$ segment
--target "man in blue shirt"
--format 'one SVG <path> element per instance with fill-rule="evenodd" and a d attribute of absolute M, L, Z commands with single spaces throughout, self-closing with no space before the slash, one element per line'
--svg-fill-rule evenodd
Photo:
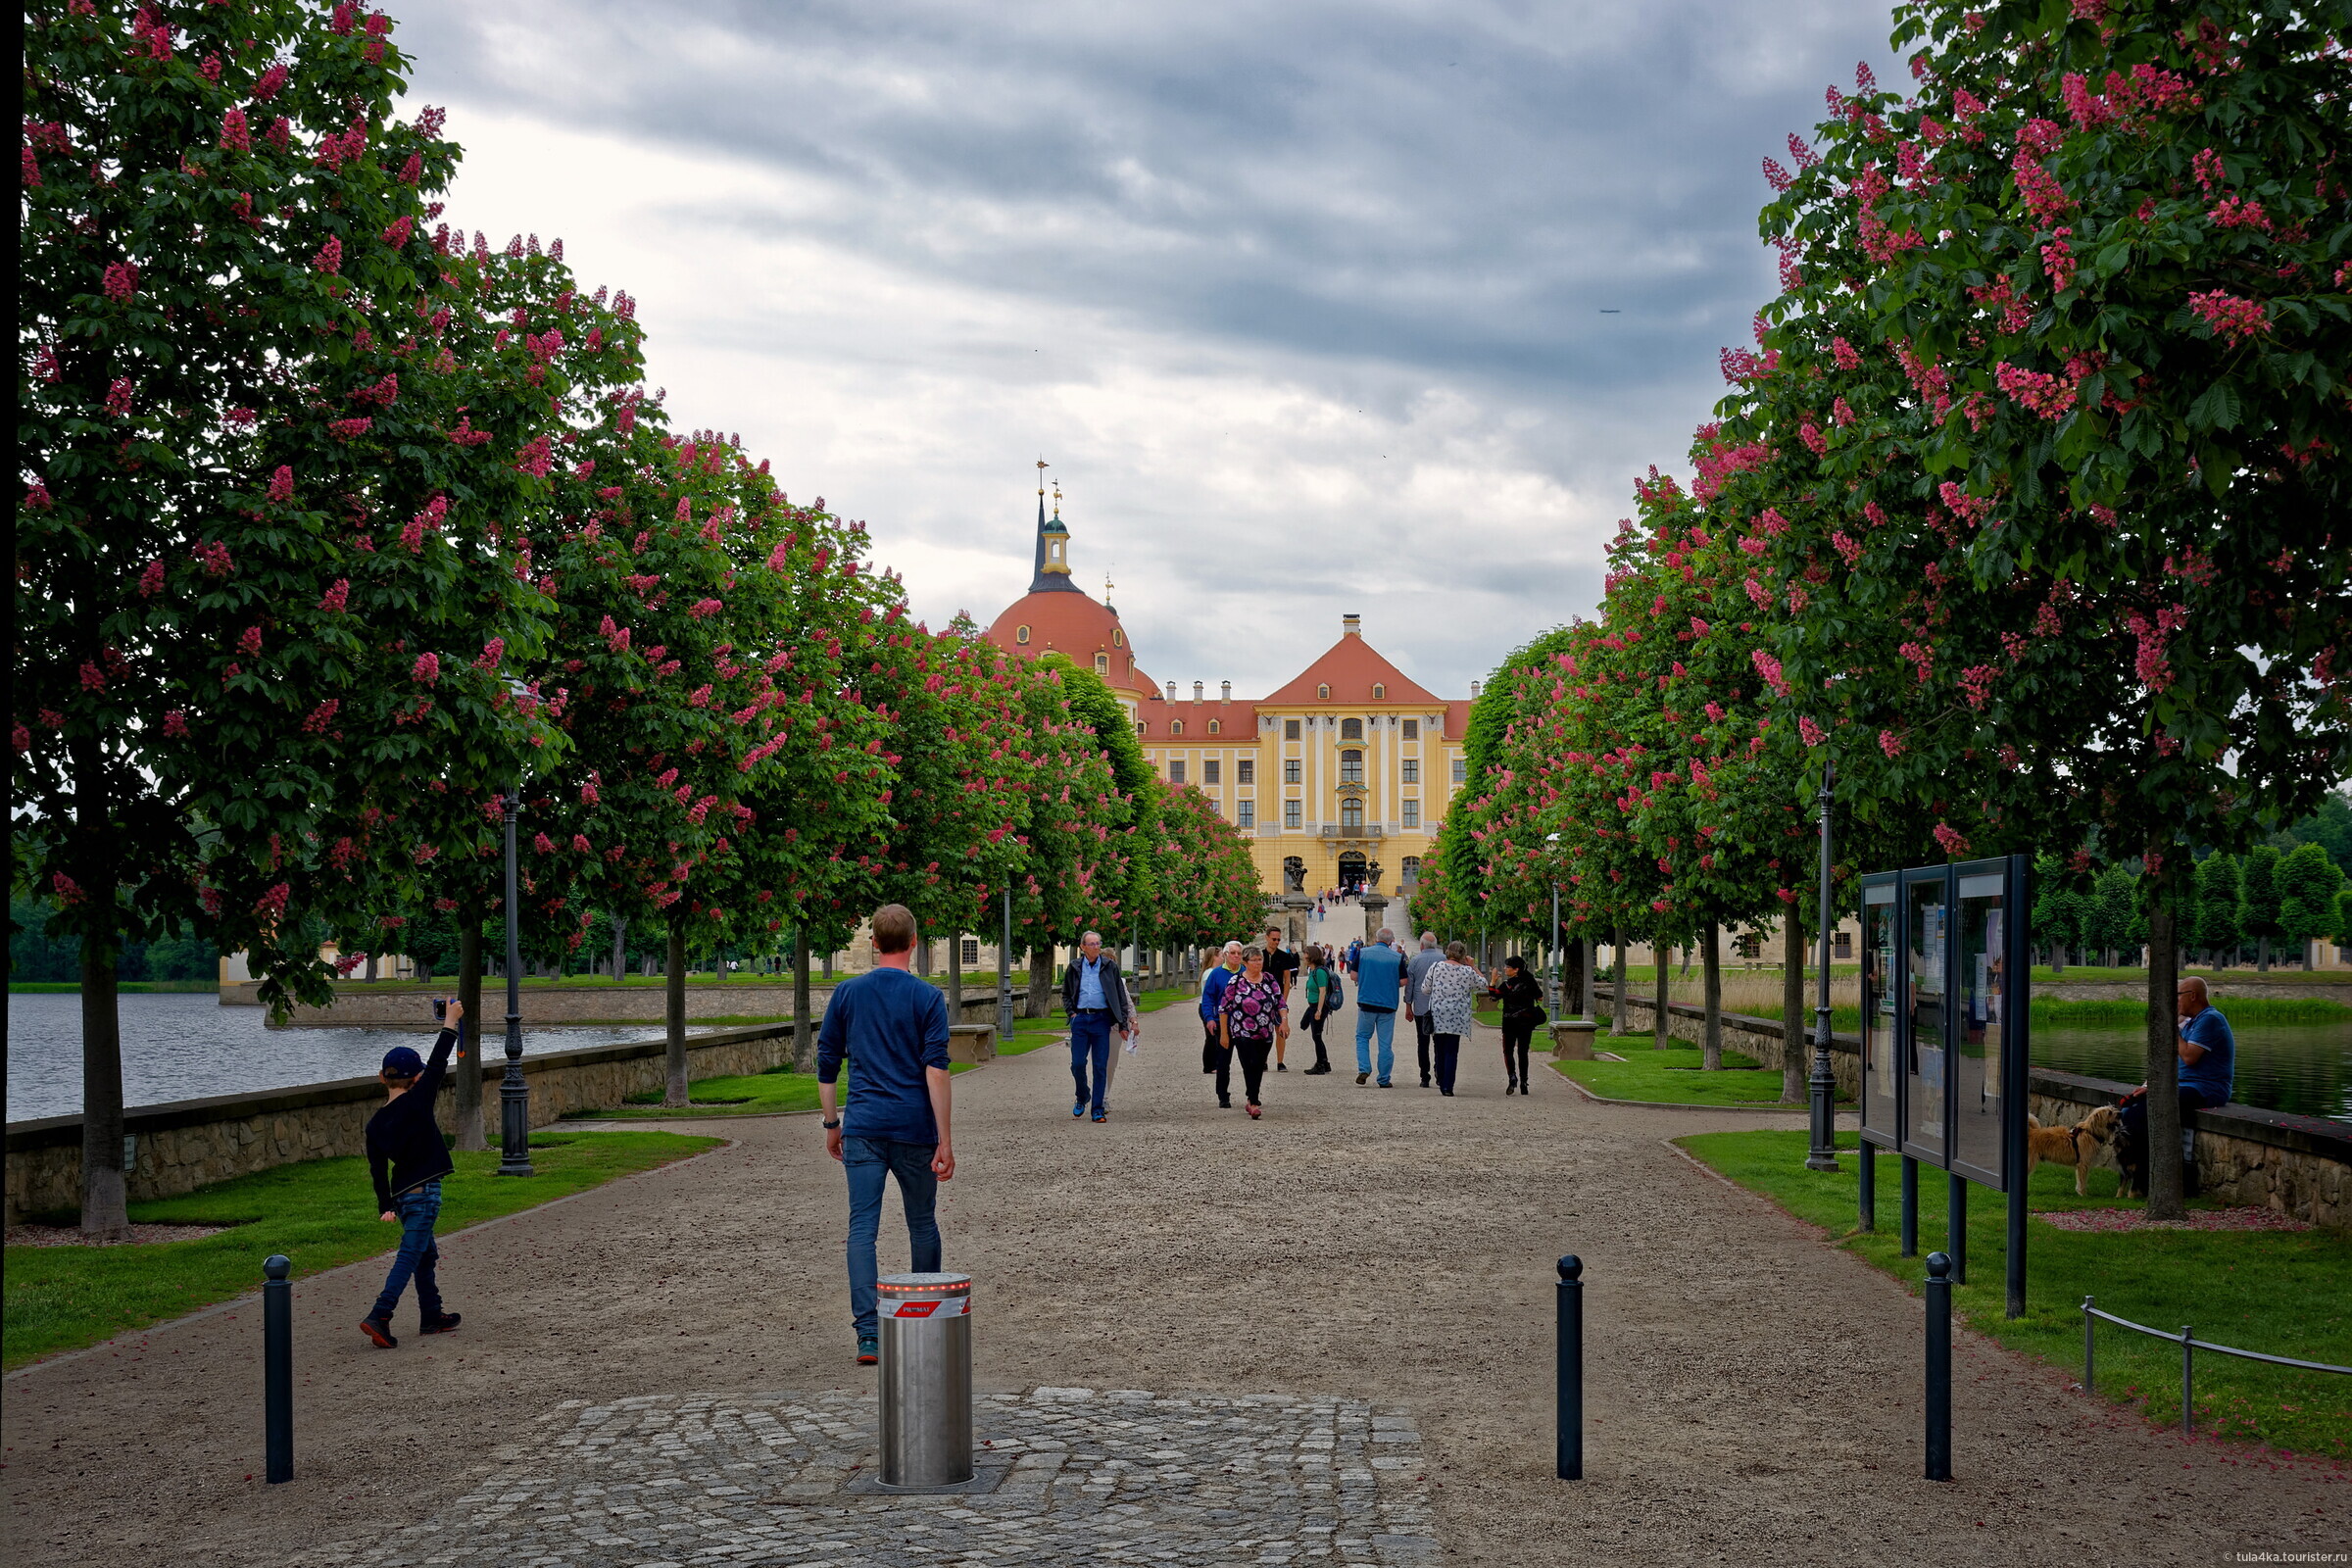
<path fill-rule="evenodd" d="M 942 1242 L 935 1218 L 937 1184 L 954 1176 L 951 1129 L 950 1025 L 940 990 L 910 972 L 916 921 L 905 906 L 891 904 L 876 911 L 871 922 L 876 967 L 869 974 L 836 985 L 823 1012 L 818 1039 L 819 1101 L 829 1153 L 845 1165 L 851 1195 L 847 1256 L 858 1363 L 873 1364 L 878 1358 L 876 1244 L 886 1176 L 896 1177 L 910 1238 L 912 1271 L 937 1272 L 942 1267 Z M 836 1085 L 845 1057 L 855 1063 L 856 1086 L 846 1116 L 836 1113 Z"/>
<path fill-rule="evenodd" d="M 1359 1070 L 1356 1081 L 1361 1086 L 1372 1076 L 1373 1064 L 1370 1044 L 1376 1034 L 1378 1041 L 1378 1087 L 1392 1088 L 1395 1014 L 1401 998 L 1401 984 L 1406 958 L 1393 944 L 1393 931 L 1385 927 L 1379 929 L 1376 942 L 1357 951 L 1352 963 L 1357 986 L 1356 1004 L 1358 1012 L 1355 1040 Z"/>
<path fill-rule="evenodd" d="M 2176 1008 L 2181 1020 L 2179 1045 L 2178 1099 L 2180 1110 L 2184 1196 L 2195 1196 L 2196 1184 L 2190 1111 L 2227 1104 L 2233 1090 L 2234 1036 L 2224 1014 L 2211 1004 L 2205 980 L 2192 976 L 2179 981 Z M 2148 1191 L 2148 1146 L 2146 1090 L 2144 1085 L 2127 1098 L 2120 1111 L 2124 1145 L 2119 1156 L 2127 1187 L 2134 1187 L 2143 1195 Z"/>
<path fill-rule="evenodd" d="M 1221 952 L 1219 963 L 1208 970 L 1202 979 L 1199 1010 L 1203 1029 L 1203 1073 L 1215 1075 L 1219 1107 L 1231 1108 L 1230 1089 L 1231 1050 L 1224 1042 L 1219 1024 L 1220 1007 L 1225 989 L 1242 968 L 1242 944 L 1237 940 L 1228 942 Z"/>
<path fill-rule="evenodd" d="M 1092 1120 L 1098 1124 L 1106 1120 L 1106 1093 L 1111 1070 L 1111 1036 L 1114 1026 L 1124 1040 L 1134 1035 L 1133 1006 L 1116 959 L 1103 956 L 1101 933 L 1089 930 L 1082 935 L 1080 957 L 1065 969 L 1061 987 L 1062 1005 L 1070 1023 L 1071 1067 L 1076 1087 L 1073 1117 L 1087 1114 L 1090 1102 L 1088 1064 L 1091 1058 L 1094 1079 L 1091 1098 Z"/>

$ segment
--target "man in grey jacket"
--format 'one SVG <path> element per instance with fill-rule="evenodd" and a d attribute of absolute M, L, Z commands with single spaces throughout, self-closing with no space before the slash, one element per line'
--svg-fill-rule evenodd
<path fill-rule="evenodd" d="M 1070 1025 L 1071 1067 L 1075 1084 L 1074 1118 L 1091 1113 L 1094 1123 L 1107 1120 L 1106 1096 L 1111 1070 L 1111 1037 L 1114 1027 L 1122 1039 L 1131 1039 L 1135 1032 L 1134 1008 L 1117 961 L 1103 953 L 1101 933 L 1089 930 L 1082 937 L 1080 956 L 1065 969 L 1061 987 L 1061 1004 Z M 1091 1103 L 1088 1068 L 1090 1057 L 1093 1069 Z"/>
<path fill-rule="evenodd" d="M 1426 1009 L 1415 1004 L 1425 978 L 1446 956 L 1439 949 L 1435 931 L 1424 931 L 1419 940 L 1419 951 L 1407 961 L 1404 986 L 1405 1015 L 1415 1026 L 1421 1087 L 1427 1088 L 1432 1086 L 1433 1022 Z"/>

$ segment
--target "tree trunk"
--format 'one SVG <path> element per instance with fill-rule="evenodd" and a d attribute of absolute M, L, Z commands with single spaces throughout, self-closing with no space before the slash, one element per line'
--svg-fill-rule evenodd
<path fill-rule="evenodd" d="M 1704 1019 L 1702 1033 L 1702 1071 L 1722 1071 L 1721 966 L 1718 923 L 1710 919 L 1702 925 L 1701 948 Z"/>
<path fill-rule="evenodd" d="M 2258 972 L 2269 973 L 2271 959 L 2270 939 L 2266 935 L 2258 940 Z"/>
<path fill-rule="evenodd" d="M 612 921 L 612 972 L 617 984 L 624 976 L 626 958 L 625 938 L 627 920 L 615 916 Z"/>
<path fill-rule="evenodd" d="M 953 930 L 948 935 L 948 963 L 946 989 L 951 1024 L 964 1023 L 961 947 L 961 932 Z"/>
<path fill-rule="evenodd" d="M 685 1037 L 687 953 L 683 918 L 672 918 L 668 927 L 665 977 L 665 1090 L 662 1104 L 667 1107 L 683 1107 L 689 1103 L 688 1069 Z"/>
<path fill-rule="evenodd" d="M 1614 961 L 1612 977 L 1612 1033 L 1622 1036 L 1627 1032 L 1628 1022 L 1627 985 L 1629 971 L 1625 936 L 1621 926 L 1613 929 Z"/>
<path fill-rule="evenodd" d="M 1053 985 L 1054 954 L 1054 947 L 1050 944 L 1040 948 L 1033 948 L 1030 953 L 1030 969 L 1028 983 L 1028 1015 L 1035 1020 L 1051 1017 L 1049 1001 Z"/>
<path fill-rule="evenodd" d="M 2171 890 L 2160 874 L 2146 879 L 2149 929 L 2146 1032 L 2146 1084 L 2148 1151 L 2146 1214 L 2151 1219 L 2180 1218 L 2183 1212 L 2183 1180 L 2180 1112 L 2178 1098 L 2177 941 Z"/>
<path fill-rule="evenodd" d="M 2051 965 L 2053 977 L 2063 975 L 2066 961 L 2066 948 L 2063 942 L 2053 942 L 2050 951 Z"/>
<path fill-rule="evenodd" d="M 1587 945 L 1580 940 L 1562 942 L 1562 973 L 1561 1015 L 1565 1016 L 1573 1009 L 1578 1017 L 1588 1015 L 1582 1004 L 1589 999 L 1586 983 L 1586 966 Z"/>
<path fill-rule="evenodd" d="M 834 968 L 835 955 L 829 950 L 820 956 L 821 961 L 822 977 L 829 982 L 834 979 Z"/>
<path fill-rule="evenodd" d="M 2313 956 L 2318 943 L 2307 937 L 2301 941 L 2302 960 L 2301 967 L 2304 972 L 2313 972 L 2315 968 Z"/>
<path fill-rule="evenodd" d="M 1791 904 L 1784 919 L 1783 1004 L 1784 1047 L 1782 1102 L 1802 1104 L 1809 1099 L 1810 1060 L 1803 1027 L 1806 945 L 1803 924 L 1798 909 Z"/>
<path fill-rule="evenodd" d="M 816 1067 L 815 1032 L 811 1018 L 810 976 L 810 956 L 807 934 L 804 928 L 795 933 L 792 952 L 794 1031 L 793 1042 L 793 1071 L 800 1073 L 813 1073 Z"/>
<path fill-rule="evenodd" d="M 1670 1038 L 1669 997 L 1672 958 L 1670 944 L 1661 933 L 1653 941 L 1655 985 L 1653 1031 L 1655 1049 L 1666 1049 Z"/>
<path fill-rule="evenodd" d="M 366 956 L 366 963 L 364 979 L 368 982 L 372 983 L 378 979 L 378 954 L 371 952 Z"/>
<path fill-rule="evenodd" d="M 481 1012 L 483 953 L 482 946 L 482 911 L 478 904 L 462 903 L 459 911 L 458 999 L 463 1008 L 466 1036 L 453 1057 L 455 1138 L 458 1150 L 478 1152 L 488 1148 L 483 1106 L 483 1064 L 486 1056 L 481 1047 L 488 1021 Z"/>
<path fill-rule="evenodd" d="M 915 945 L 916 975 L 928 979 L 932 971 L 932 940 L 926 936 Z"/>
<path fill-rule="evenodd" d="M 84 935 L 81 945 L 81 1020 L 84 1086 L 80 1236 L 88 1244 L 128 1241 L 123 1146 L 124 1109 L 121 1058 L 116 932 L 111 930 Z M 91 896 L 108 899 L 110 909 L 117 891 L 111 867 L 102 881 L 93 875 L 85 885 Z"/>

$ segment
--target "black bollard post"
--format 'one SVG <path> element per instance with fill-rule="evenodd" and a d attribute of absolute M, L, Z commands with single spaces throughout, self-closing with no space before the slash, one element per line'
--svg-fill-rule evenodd
<path fill-rule="evenodd" d="M 1942 1252 L 1933 1252 L 1926 1259 L 1926 1391 L 1925 1478 L 1932 1481 L 1951 1481 L 1951 1474 L 1950 1259 Z"/>
<path fill-rule="evenodd" d="M 1556 1366 L 1556 1469 L 1559 1480 L 1583 1479 L 1582 1259 L 1572 1254 L 1561 1257 L 1558 1264 L 1555 1362 Z"/>
<path fill-rule="evenodd" d="M 1918 1254 L 1918 1161 L 1908 1154 L 1901 1156 L 1900 1167 L 1899 1218 L 1900 1255 L 1907 1258 Z"/>
<path fill-rule="evenodd" d="M 1875 1231 L 1876 1207 L 1875 1181 L 1875 1160 L 1876 1147 L 1867 1140 L 1861 1140 L 1858 1149 L 1858 1229 L 1864 1232 Z"/>
<path fill-rule="evenodd" d="M 1948 1251 L 1951 1259 L 1953 1282 L 1958 1285 L 1967 1284 L 1967 1237 L 1968 1184 L 1966 1178 L 1955 1171 L 1948 1173 L 1947 1209 Z"/>
<path fill-rule="evenodd" d="M 293 1403 L 290 1259 L 275 1253 L 265 1260 L 264 1299 L 266 1438 L 266 1481 L 274 1485 L 293 1479 Z"/>

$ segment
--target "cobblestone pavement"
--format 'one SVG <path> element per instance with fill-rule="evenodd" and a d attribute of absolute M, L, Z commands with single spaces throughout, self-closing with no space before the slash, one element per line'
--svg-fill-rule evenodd
<path fill-rule="evenodd" d="M 811 1396 L 698 1395 L 564 1402 L 521 1442 L 497 1449 L 491 1474 L 433 1518 L 364 1547 L 307 1547 L 291 1561 L 361 1568 L 519 1563 L 551 1568 L 671 1568 L 719 1563 L 872 1568 L 940 1564 L 1424 1564 L 1439 1550 L 1417 1431 L 1408 1416 L 1353 1399 L 1290 1396 L 1239 1397 L 1047 1388 L 977 1397 L 975 1414 L 985 1491 L 966 1495 L 858 1494 L 852 1488 L 875 1474 L 873 1398 L 835 1392 Z"/>

